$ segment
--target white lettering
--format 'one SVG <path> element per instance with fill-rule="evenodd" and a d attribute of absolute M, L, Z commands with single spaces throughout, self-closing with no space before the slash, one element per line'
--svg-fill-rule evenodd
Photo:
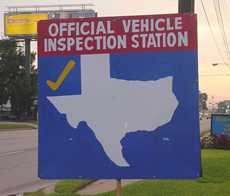
<path fill-rule="evenodd" d="M 120 48 L 118 49 L 123 48 L 127 48 L 127 42 L 126 35 L 122 35 L 124 36 L 118 36 L 117 39 L 118 44 L 117 42 L 117 48 Z"/>
<path fill-rule="evenodd" d="M 134 48 L 138 48 L 139 47 L 138 36 L 139 35 L 133 35 L 131 38 L 132 43 L 131 47 Z"/>
<path fill-rule="evenodd" d="M 106 34 L 106 29 L 105 29 L 103 21 L 99 21 L 97 25 L 96 32 L 97 36 L 98 35 L 101 33 Z"/>
<path fill-rule="evenodd" d="M 100 43 L 102 39 L 102 36 L 95 36 L 94 38 L 96 41 L 96 47 L 97 45 L 96 49 L 99 49 L 97 50 L 101 49 L 101 45 L 100 47 L 101 44 Z"/>
<path fill-rule="evenodd" d="M 139 32 L 140 24 L 139 20 L 134 19 L 133 21 L 132 19 L 132 31 L 133 33 L 138 32 Z"/>
<path fill-rule="evenodd" d="M 131 25 L 131 21 L 129 20 L 122 20 L 123 28 L 125 33 L 128 33 L 130 30 Z"/>
<path fill-rule="evenodd" d="M 63 36 L 64 32 L 67 32 L 67 23 L 60 23 L 60 28 L 59 26 L 60 30 L 59 35 L 62 36 Z"/>
<path fill-rule="evenodd" d="M 183 33 L 182 32 L 178 32 L 178 47 L 187 46 L 188 46 L 188 32 L 187 31 Z"/>
<path fill-rule="evenodd" d="M 114 49 L 116 46 L 116 38 L 113 36 L 109 36 L 107 40 L 107 47 L 110 49 Z"/>
<path fill-rule="evenodd" d="M 113 29 L 112 28 L 111 21 L 107 21 L 107 33 L 110 34 L 114 34 L 115 33 Z"/>
<path fill-rule="evenodd" d="M 159 19 L 157 19 L 155 23 L 156 30 L 159 31 L 165 31 L 164 22 L 165 24 L 165 19 L 161 18 Z M 160 23 L 163 23 L 161 26 Z"/>
<path fill-rule="evenodd" d="M 84 46 L 86 49 L 87 50 L 93 50 L 94 47 L 92 45 L 90 46 L 89 42 L 94 42 L 93 41 L 93 38 L 91 37 L 86 37 L 84 41 Z M 91 43 L 91 44 L 92 44 L 93 43 Z"/>
<path fill-rule="evenodd" d="M 67 51 L 71 51 L 72 47 L 75 43 L 75 42 L 74 38 L 71 37 L 67 39 Z"/>
<path fill-rule="evenodd" d="M 166 18 L 166 30 L 168 30 L 169 31 L 174 29 L 174 28 L 171 23 L 171 19 L 170 18 Z"/>
<path fill-rule="evenodd" d="M 140 34 L 142 46 L 144 48 L 146 48 L 146 39 L 148 35 L 149 34 Z"/>
<path fill-rule="evenodd" d="M 48 51 L 56 51 L 56 38 L 52 39 L 53 38 L 49 38 L 48 41 Z"/>
<path fill-rule="evenodd" d="M 182 17 L 176 17 L 175 20 L 175 29 L 177 30 L 181 30 L 182 28 Z"/>
<path fill-rule="evenodd" d="M 58 35 L 59 31 L 58 25 L 55 23 L 53 23 L 49 25 L 48 30 L 49 36 L 54 37 Z"/>
<path fill-rule="evenodd" d="M 77 37 L 75 41 L 76 41 L 76 51 L 82 51 L 83 49 L 83 41 L 82 37 Z"/>
<path fill-rule="evenodd" d="M 175 34 L 171 32 L 171 33 L 168 34 L 167 39 L 167 45 L 170 47 L 175 47 L 176 43 L 176 39 L 177 41 L 176 36 Z"/>
<path fill-rule="evenodd" d="M 141 26 L 140 24 L 141 28 L 140 31 L 143 32 L 148 32 L 149 30 L 149 20 L 147 19 L 143 20 L 145 19 L 141 20 Z"/>
<path fill-rule="evenodd" d="M 72 32 L 76 31 L 75 30 L 75 23 L 73 22 L 69 23 L 68 24 L 68 33 L 67 31 L 68 36 L 72 36 Z"/>
<path fill-rule="evenodd" d="M 58 38 L 57 45 L 58 45 L 57 50 L 60 51 L 65 51 L 66 49 L 66 43 L 65 45 L 66 38 L 60 38 L 59 40 Z"/>
<path fill-rule="evenodd" d="M 147 47 L 148 48 L 152 47 L 156 47 L 156 42 L 155 38 L 153 34 L 150 34 L 148 38 Z"/>
<path fill-rule="evenodd" d="M 83 22 L 80 27 L 80 31 L 82 35 L 89 35 L 90 33 L 89 28 L 87 31 L 86 28 L 89 27 L 90 23 L 88 22 Z"/>
<path fill-rule="evenodd" d="M 44 52 L 47 52 L 47 39 L 45 37 L 44 42 Z"/>

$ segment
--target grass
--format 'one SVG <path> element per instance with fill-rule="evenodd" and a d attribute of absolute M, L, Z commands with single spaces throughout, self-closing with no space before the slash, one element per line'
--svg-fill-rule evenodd
<path fill-rule="evenodd" d="M 27 122 L 31 123 L 35 125 L 38 125 L 38 121 L 34 120 L 30 121 Z"/>
<path fill-rule="evenodd" d="M 220 150 L 202 150 L 203 177 L 199 179 L 195 180 L 146 180 L 130 185 L 126 186 L 122 191 L 122 196 L 217 196 L 230 196 L 230 151 Z M 81 180 L 80 181 L 62 181 L 57 184 L 55 189 L 57 193 L 45 194 L 40 191 L 34 193 L 26 194 L 28 196 L 78 196 L 74 192 L 77 190 L 78 184 L 85 183 L 85 182 Z M 115 192 L 108 192 L 110 193 L 99 194 L 96 196 L 115 196 Z"/>
<path fill-rule="evenodd" d="M 55 193 L 45 194 L 41 191 L 33 192 L 24 194 L 26 195 L 24 196 L 77 196 L 77 194 L 75 194 L 76 191 L 92 182 L 92 180 L 67 180 L 63 181 L 59 181 L 55 186 Z"/>
<path fill-rule="evenodd" d="M 55 188 L 55 192 L 58 193 L 73 193 L 77 191 L 78 189 L 83 187 L 91 182 L 90 180 L 68 180 L 64 181 L 61 181 L 56 184 Z"/>
<path fill-rule="evenodd" d="M 28 196 L 44 196 L 45 194 L 41 191 L 35 191 L 37 192 L 32 192 L 26 193 L 23 195 Z"/>
<path fill-rule="evenodd" d="M 4 124 L 6 123 L 1 123 L 0 126 L 0 131 L 3 130 L 18 129 L 34 129 L 34 126 L 26 124 L 21 123 L 13 124 L 8 123 Z"/>
<path fill-rule="evenodd" d="M 133 184 L 128 186 L 123 189 L 122 196 L 217 196 L 215 195 L 222 196 L 230 196 L 230 151 L 218 150 L 202 150 L 203 172 L 203 177 L 197 180 L 180 180 L 176 181 L 168 180 L 147 180 Z M 96 196 L 113 196 L 116 194 L 113 192 L 109 192 L 111 193 L 99 194 Z"/>

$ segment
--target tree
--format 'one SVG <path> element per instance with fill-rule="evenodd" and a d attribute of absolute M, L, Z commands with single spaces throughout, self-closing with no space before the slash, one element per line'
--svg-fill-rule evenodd
<path fill-rule="evenodd" d="M 25 56 L 22 47 L 18 46 L 15 41 L 5 40 L 0 40 L 0 58 L 1 56 L 0 65 L 0 105 L 5 104 L 9 99 L 11 103 L 11 112 L 19 119 L 23 117 L 28 117 L 31 112 L 31 108 L 33 101 L 33 99 L 36 95 L 37 88 L 36 87 L 36 70 L 33 69 L 31 73 L 31 80 L 29 81 L 27 75 L 25 67 Z M 35 55 L 36 54 L 32 54 L 32 60 Z"/>
<path fill-rule="evenodd" d="M 200 111 L 203 111 L 208 110 L 207 103 L 208 97 L 207 93 L 204 93 L 200 92 L 199 95 L 199 107 Z"/>
<path fill-rule="evenodd" d="M 23 63 L 22 62 L 23 58 L 20 51 L 17 51 L 16 44 L 15 42 L 11 42 L 8 40 L 1 40 L 0 43 L 0 105 L 4 104 L 8 101 L 10 94 L 10 90 L 9 86 L 10 84 L 14 79 L 18 69 L 18 66 Z"/>

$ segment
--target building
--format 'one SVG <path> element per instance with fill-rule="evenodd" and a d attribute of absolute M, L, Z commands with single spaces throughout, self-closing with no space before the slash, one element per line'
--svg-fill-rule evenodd
<path fill-rule="evenodd" d="M 222 101 L 218 103 L 218 113 L 223 113 L 230 114 L 230 100 L 224 100 L 226 101 Z"/>

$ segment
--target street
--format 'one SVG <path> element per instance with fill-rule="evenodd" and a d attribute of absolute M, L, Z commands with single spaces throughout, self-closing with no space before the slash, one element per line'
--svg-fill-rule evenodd
<path fill-rule="evenodd" d="M 22 130 L 14 131 L 4 131 L 0 132 L 0 195 L 6 195 L 12 193 L 35 190 L 49 185 L 55 183 L 52 181 L 45 181 L 38 179 L 37 174 L 37 136 L 38 138 L 37 130 L 26 130 L 22 131 Z M 201 133 L 205 131 L 210 130 L 210 119 L 203 119 L 200 122 Z"/>
<path fill-rule="evenodd" d="M 203 118 L 200 122 L 200 131 L 201 133 L 206 131 L 210 131 L 211 127 L 211 119 L 209 119 Z"/>
<path fill-rule="evenodd" d="M 37 130 L 27 130 L 23 131 L 21 130 L 15 131 L 1 131 L 0 134 L 0 195 L 6 195 L 11 193 L 15 193 L 25 191 L 29 191 L 43 187 L 48 185 L 51 182 L 42 181 L 37 178 Z"/>

